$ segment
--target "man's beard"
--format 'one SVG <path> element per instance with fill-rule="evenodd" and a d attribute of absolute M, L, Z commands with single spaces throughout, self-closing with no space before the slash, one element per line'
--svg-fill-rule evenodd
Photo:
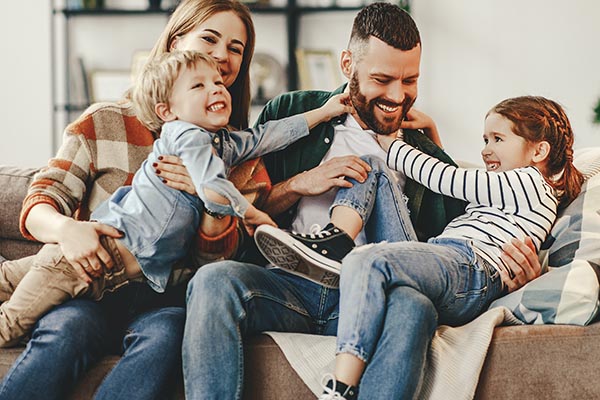
<path fill-rule="evenodd" d="M 399 119 L 396 115 L 384 117 L 382 121 L 378 120 L 375 115 L 375 109 L 377 102 L 394 107 L 398 105 L 381 98 L 375 98 L 367 102 L 366 97 L 361 93 L 356 71 L 352 76 L 350 81 L 349 88 L 350 98 L 354 108 L 362 122 L 371 130 L 377 133 L 386 135 L 394 133 L 398 131 L 403 120 L 413 104 L 415 100 L 407 95 L 401 105 L 401 116 Z"/>

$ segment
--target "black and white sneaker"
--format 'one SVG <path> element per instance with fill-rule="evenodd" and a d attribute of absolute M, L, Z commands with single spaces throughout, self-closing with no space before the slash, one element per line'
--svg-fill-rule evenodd
<path fill-rule="evenodd" d="M 267 225 L 261 225 L 255 230 L 254 238 L 258 248 L 268 261 L 275 266 L 286 269 L 293 273 L 304 277 L 328 287 L 338 287 L 341 261 L 355 246 L 354 241 L 343 231 L 332 224 L 328 224 L 322 231 L 318 226 L 312 234 L 301 234 L 294 232 L 289 232 Z"/>

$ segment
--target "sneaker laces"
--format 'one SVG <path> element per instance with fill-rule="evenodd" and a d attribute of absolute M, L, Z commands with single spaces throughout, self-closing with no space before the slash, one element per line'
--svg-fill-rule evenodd
<path fill-rule="evenodd" d="M 340 393 L 336 391 L 336 381 L 334 375 L 327 373 L 322 378 L 321 384 L 323 388 L 323 393 L 317 400 L 346 400 Z M 328 388 L 327 384 L 330 380 L 334 383 L 332 388 Z"/>
<path fill-rule="evenodd" d="M 322 239 L 326 237 L 330 236 L 333 234 L 328 230 L 323 230 L 323 229 L 319 224 L 315 223 L 316 224 L 312 224 L 309 230 L 310 234 L 303 234 L 305 233 L 300 234 L 294 231 L 291 232 L 302 237 L 309 237 L 312 239 L 318 239 L 316 238 Z"/>

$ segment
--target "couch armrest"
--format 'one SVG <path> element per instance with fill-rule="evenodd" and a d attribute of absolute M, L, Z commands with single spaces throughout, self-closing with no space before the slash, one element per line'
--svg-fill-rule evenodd
<path fill-rule="evenodd" d="M 0 239 L 7 239 L 24 240 L 19 229 L 19 217 L 23 200 L 27 193 L 28 188 L 33 176 L 39 169 L 14 167 L 8 166 L 0 166 Z"/>

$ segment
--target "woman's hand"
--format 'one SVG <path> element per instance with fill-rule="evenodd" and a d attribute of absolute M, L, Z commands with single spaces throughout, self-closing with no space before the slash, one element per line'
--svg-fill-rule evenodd
<path fill-rule="evenodd" d="M 96 222 L 78 221 L 67 219 L 61 229 L 61 235 L 58 242 L 65 258 L 73 267 L 78 275 L 85 281 L 89 283 L 95 278 L 99 277 L 103 272 L 103 266 L 110 270 L 113 266 L 112 258 L 100 242 L 100 236 L 104 235 L 116 238 L 123 236 L 118 230 L 110 226 Z"/>
<path fill-rule="evenodd" d="M 406 129 L 421 129 L 426 136 L 433 142 L 441 148 L 443 148 L 440 136 L 439 135 L 436 124 L 430 116 L 418 110 L 413 107 L 409 111 L 406 116 L 405 120 L 401 123 L 401 128 Z"/>
<path fill-rule="evenodd" d="M 162 155 L 158 157 L 158 162 L 153 164 L 156 174 L 161 178 L 166 185 L 174 189 L 187 192 L 192 195 L 196 195 L 197 193 L 187 169 L 183 164 L 181 159 L 178 157 L 170 155 Z"/>
<path fill-rule="evenodd" d="M 251 205 L 247 210 L 244 216 L 243 223 L 249 235 L 252 236 L 254 235 L 255 227 L 260 225 L 265 224 L 277 227 L 275 223 L 269 216 L 269 215 L 259 210 L 255 207 Z"/>
<path fill-rule="evenodd" d="M 523 242 L 517 239 L 512 239 L 510 243 L 507 243 L 502 246 L 503 252 L 501 255 L 502 260 L 507 264 L 514 276 L 512 279 L 507 272 L 503 271 L 500 272 L 501 279 L 507 287 L 510 293 L 518 289 L 530 281 L 541 275 L 541 266 L 532 239 L 527 236 Z"/>

